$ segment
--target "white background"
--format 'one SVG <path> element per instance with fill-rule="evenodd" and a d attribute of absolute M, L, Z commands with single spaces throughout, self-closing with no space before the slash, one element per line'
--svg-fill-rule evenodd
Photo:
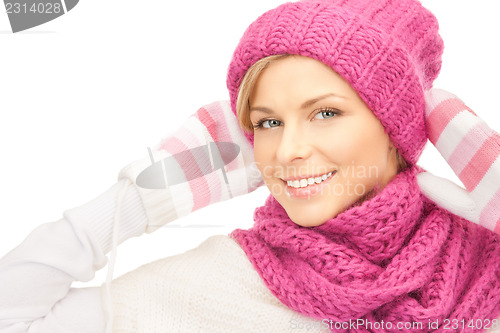
<path fill-rule="evenodd" d="M 64 210 L 86 203 L 107 189 L 115 182 L 119 170 L 130 162 L 147 155 L 147 148 L 172 131 L 201 106 L 216 100 L 229 99 L 225 84 L 226 70 L 233 51 L 245 29 L 257 16 L 281 3 L 276 0 L 243 0 L 182 1 L 80 0 L 79 4 L 67 14 L 55 20 L 24 32 L 13 34 L 1 5 L 0 18 L 0 257 L 16 246 L 39 224 L 60 219 Z M 500 42 L 500 6 L 496 0 L 426 0 L 422 3 L 438 17 L 445 46 L 442 71 L 435 85 L 458 95 L 495 130 L 500 131 L 500 107 L 498 102 L 500 90 Z M 115 277 L 153 260 L 190 249 L 212 234 L 226 234 L 236 228 L 251 226 L 254 207 L 262 203 L 268 193 L 265 187 L 249 195 L 208 207 L 152 234 L 129 240 L 119 247 Z M 457 179 L 432 146 L 428 146 L 419 164 L 441 176 Z M 104 281 L 105 268 L 99 272 L 91 284 L 97 285 Z M 218 224 L 225 227 L 189 228 L 190 224 L 204 224 Z"/>

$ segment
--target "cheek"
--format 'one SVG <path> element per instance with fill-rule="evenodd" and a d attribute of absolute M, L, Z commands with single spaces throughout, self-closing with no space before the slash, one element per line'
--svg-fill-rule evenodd
<path fill-rule="evenodd" d="M 270 166 L 272 165 L 273 157 L 273 146 L 268 138 L 267 139 L 260 135 L 254 135 L 254 160 L 256 164 L 264 179 L 270 176 Z"/>
<path fill-rule="evenodd" d="M 326 130 L 323 134 L 319 130 L 316 136 L 317 139 L 316 146 L 324 148 L 322 149 L 329 159 L 340 166 L 346 166 L 358 163 L 362 161 L 370 150 L 370 141 L 369 136 L 363 134 L 357 129 L 352 129 L 348 126 L 338 126 L 338 128 L 331 130 Z"/>
<path fill-rule="evenodd" d="M 366 127 L 346 127 L 330 135 L 327 151 L 329 158 L 343 170 L 345 175 L 349 175 L 349 178 L 377 178 L 382 174 L 386 167 L 388 154 L 389 140 L 382 129 L 365 126 Z"/>

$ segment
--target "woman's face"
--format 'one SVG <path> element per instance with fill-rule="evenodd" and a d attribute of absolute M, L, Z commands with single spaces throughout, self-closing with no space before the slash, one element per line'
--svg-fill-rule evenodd
<path fill-rule="evenodd" d="M 308 227 L 321 225 L 359 200 L 368 197 L 375 189 L 384 187 L 397 173 L 396 151 L 379 121 L 358 95 L 342 77 L 321 62 L 303 56 L 289 56 L 272 63 L 262 72 L 250 97 L 250 119 L 254 127 L 254 158 L 266 184 L 272 194 L 285 209 L 292 221 L 299 225 Z"/>

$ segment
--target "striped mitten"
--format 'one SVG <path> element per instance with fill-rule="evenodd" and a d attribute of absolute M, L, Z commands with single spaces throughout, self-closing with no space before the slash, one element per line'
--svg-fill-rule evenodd
<path fill-rule="evenodd" d="M 237 119 L 230 108 L 229 102 L 216 102 L 201 108 L 184 123 L 182 127 L 171 135 L 161 140 L 159 144 L 149 150 L 149 156 L 130 164 L 121 170 L 118 179 L 127 178 L 136 185 L 144 205 L 149 220 L 146 232 L 152 232 L 169 222 L 210 204 L 251 192 L 263 184 L 262 178 L 253 160 L 253 148 L 242 132 Z"/>
<path fill-rule="evenodd" d="M 492 130 L 459 99 L 454 95 L 443 90 L 432 89 L 426 93 L 426 120 L 429 139 L 445 159 L 462 182 L 465 189 L 448 180 L 438 177 L 426 172 L 418 175 L 418 183 L 423 193 L 437 204 L 455 214 L 495 232 L 500 233 L 500 135 Z"/>

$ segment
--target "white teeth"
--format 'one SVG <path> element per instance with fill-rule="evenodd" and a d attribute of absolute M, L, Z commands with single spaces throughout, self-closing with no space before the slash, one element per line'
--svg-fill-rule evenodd
<path fill-rule="evenodd" d="M 327 179 L 333 174 L 333 172 L 329 172 L 329 173 L 316 177 L 306 178 L 298 180 L 291 180 L 287 181 L 287 185 L 294 188 L 301 188 L 305 187 L 309 185 L 318 184 Z"/>

